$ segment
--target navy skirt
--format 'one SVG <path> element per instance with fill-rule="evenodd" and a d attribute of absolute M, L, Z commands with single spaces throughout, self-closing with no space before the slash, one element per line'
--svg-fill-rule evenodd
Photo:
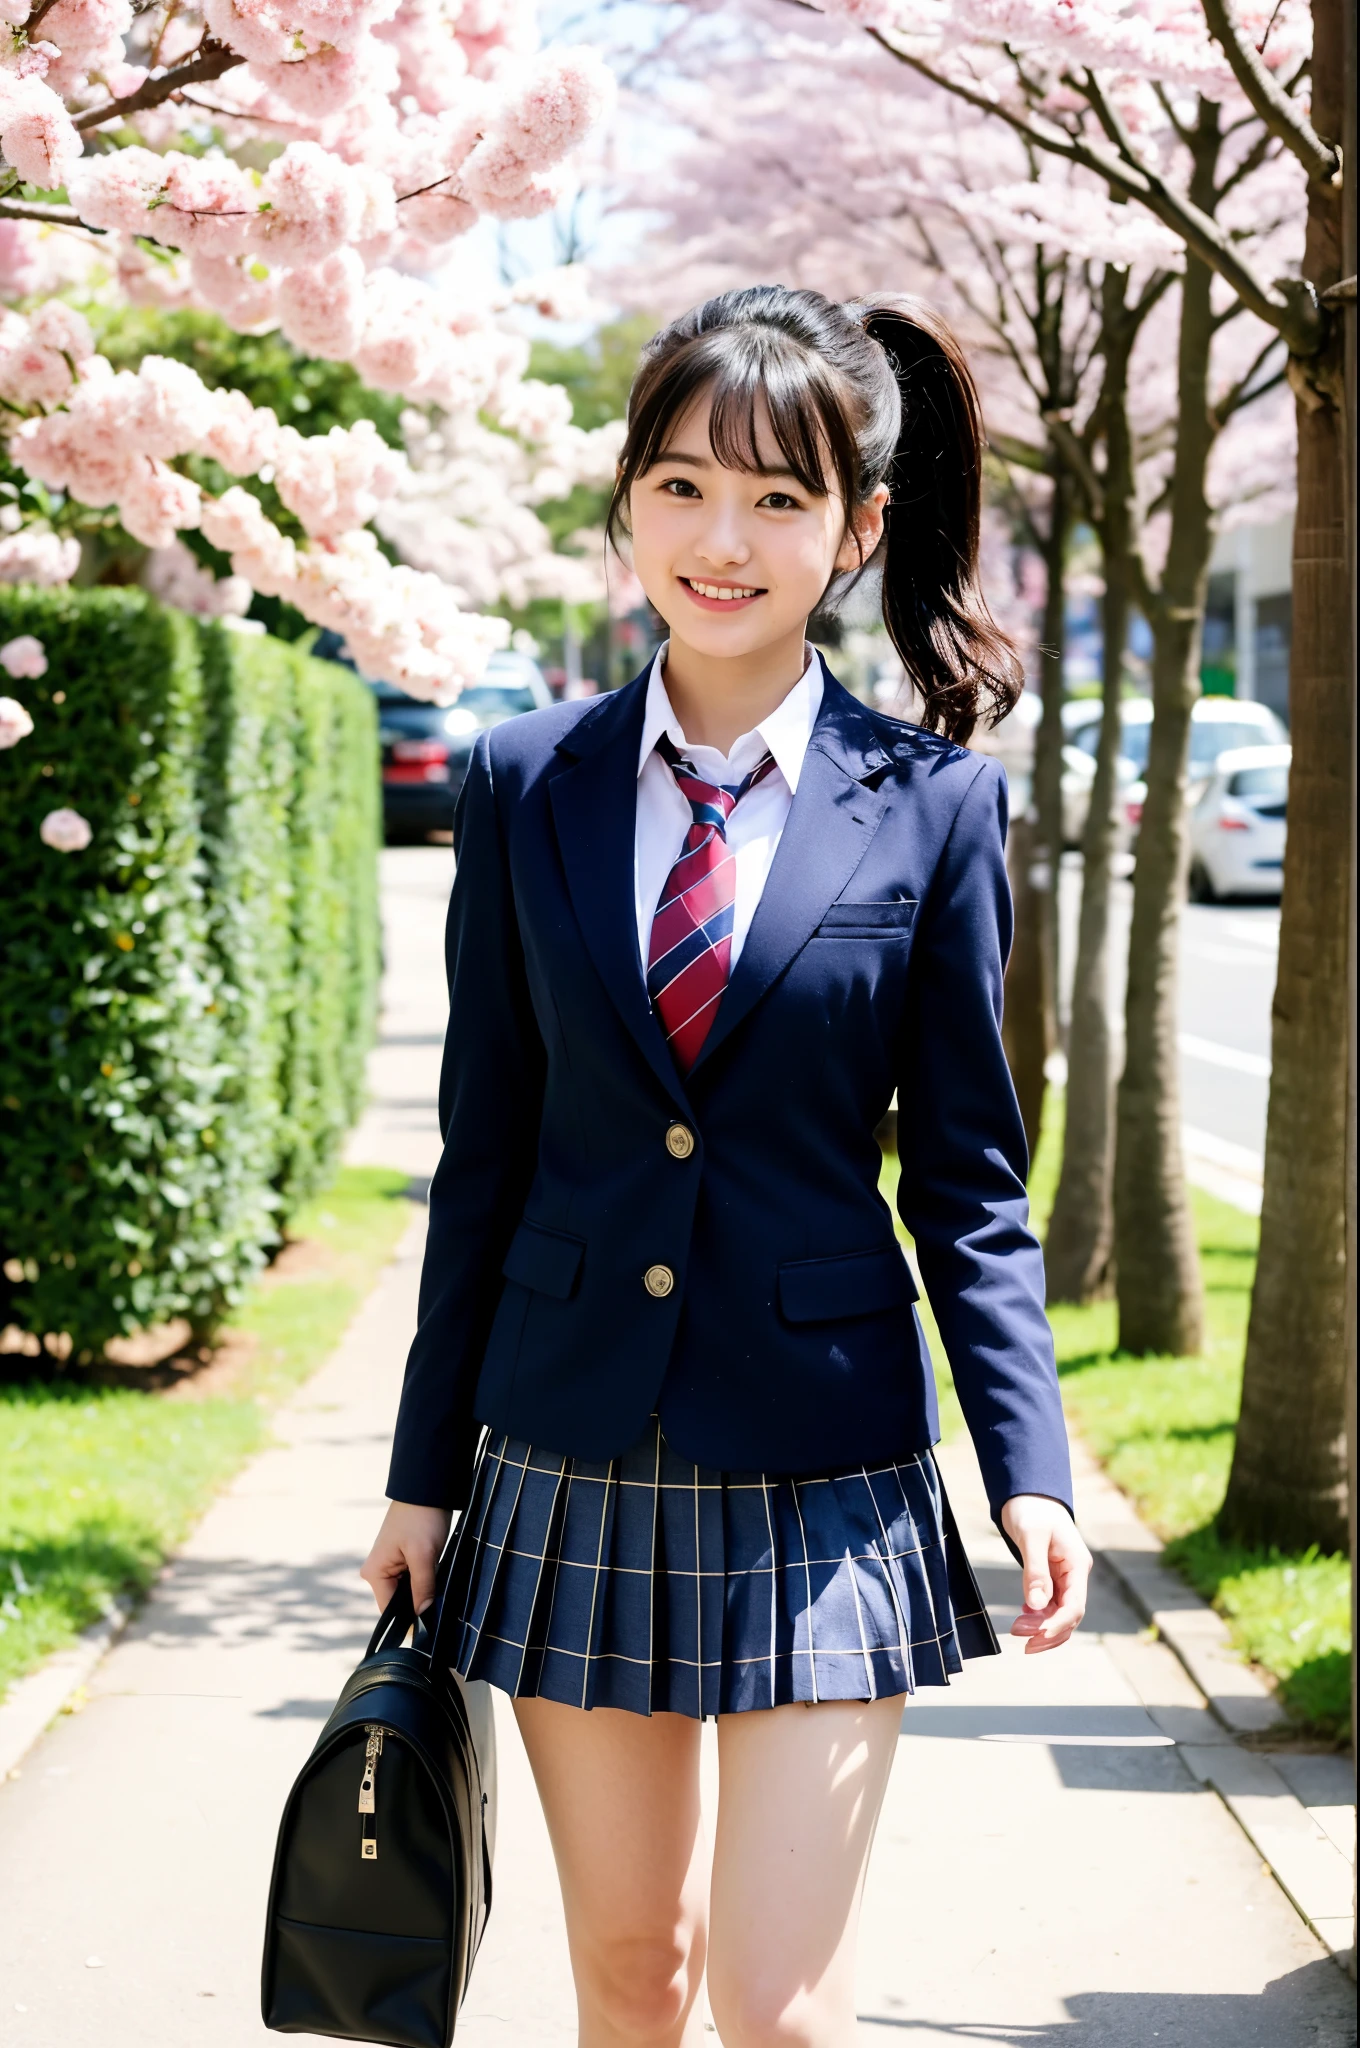
<path fill-rule="evenodd" d="M 966 1658 L 997 1653 L 999 1647 L 929 1451 L 901 1462 L 799 1479 L 704 1470 L 673 1452 L 654 1417 L 646 1435 L 621 1457 L 605 1462 L 582 1461 L 493 1434 L 484 1445 L 456 1542 L 448 1590 L 462 1619 L 452 1638 L 457 1670 L 516 1696 L 544 1697 L 572 1705 L 707 1717 L 794 1702 L 869 1700 L 948 1683 Z"/>

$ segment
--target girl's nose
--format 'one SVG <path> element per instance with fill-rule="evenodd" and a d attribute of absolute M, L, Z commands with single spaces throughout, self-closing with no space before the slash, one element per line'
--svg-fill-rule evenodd
<path fill-rule="evenodd" d="M 715 568 L 744 565 L 751 558 L 751 547 L 745 535 L 740 517 L 733 513 L 725 513 L 720 509 L 715 511 L 698 538 L 697 552 L 701 559 Z"/>

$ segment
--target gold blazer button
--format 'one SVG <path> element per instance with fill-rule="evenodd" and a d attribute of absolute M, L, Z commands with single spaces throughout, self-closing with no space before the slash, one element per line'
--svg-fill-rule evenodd
<path fill-rule="evenodd" d="M 650 1295 L 659 1298 L 668 1296 L 674 1288 L 675 1278 L 671 1269 L 663 1264 L 656 1264 L 648 1268 L 644 1276 L 644 1284 Z"/>
<path fill-rule="evenodd" d="M 695 1150 L 696 1142 L 693 1132 L 681 1122 L 674 1122 L 666 1129 L 665 1140 L 667 1149 L 671 1156 L 681 1161 L 691 1156 Z"/>

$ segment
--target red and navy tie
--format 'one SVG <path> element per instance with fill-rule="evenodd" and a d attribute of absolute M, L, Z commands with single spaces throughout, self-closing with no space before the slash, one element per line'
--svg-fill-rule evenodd
<path fill-rule="evenodd" d="M 657 746 L 691 808 L 692 822 L 659 898 L 650 934 L 647 974 L 648 993 L 681 1074 L 689 1074 L 709 1032 L 730 973 L 737 862 L 726 841 L 726 825 L 739 800 L 777 765 L 768 751 L 738 786 L 719 786 L 700 777 L 663 734 Z"/>

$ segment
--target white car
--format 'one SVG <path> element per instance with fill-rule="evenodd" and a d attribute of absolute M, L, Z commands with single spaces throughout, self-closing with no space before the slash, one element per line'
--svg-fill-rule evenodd
<path fill-rule="evenodd" d="M 1191 813 L 1189 890 L 1193 900 L 1206 903 L 1237 896 L 1278 896 L 1281 889 L 1286 837 L 1287 790 L 1292 749 L 1287 745 L 1239 747 L 1221 754 Z"/>
<path fill-rule="evenodd" d="M 1268 706 L 1254 701 L 1206 695 L 1198 699 L 1192 709 L 1188 772 L 1187 802 L 1196 802 L 1219 757 L 1229 749 L 1283 745 L 1288 738 L 1281 720 Z M 1153 710 L 1150 698 L 1128 698 L 1122 703 L 1118 806 L 1122 823 L 1135 835 L 1141 820 Z M 1065 706 L 1063 718 L 1067 741 L 1065 759 L 1080 750 L 1094 763 L 1102 722 L 1102 707 L 1098 699 L 1079 699 Z M 1070 813 L 1071 824 L 1085 823 L 1075 800 Z M 1069 817 L 1065 783 L 1065 830 Z M 1079 798 L 1079 789 L 1073 788 L 1073 799 Z"/>

